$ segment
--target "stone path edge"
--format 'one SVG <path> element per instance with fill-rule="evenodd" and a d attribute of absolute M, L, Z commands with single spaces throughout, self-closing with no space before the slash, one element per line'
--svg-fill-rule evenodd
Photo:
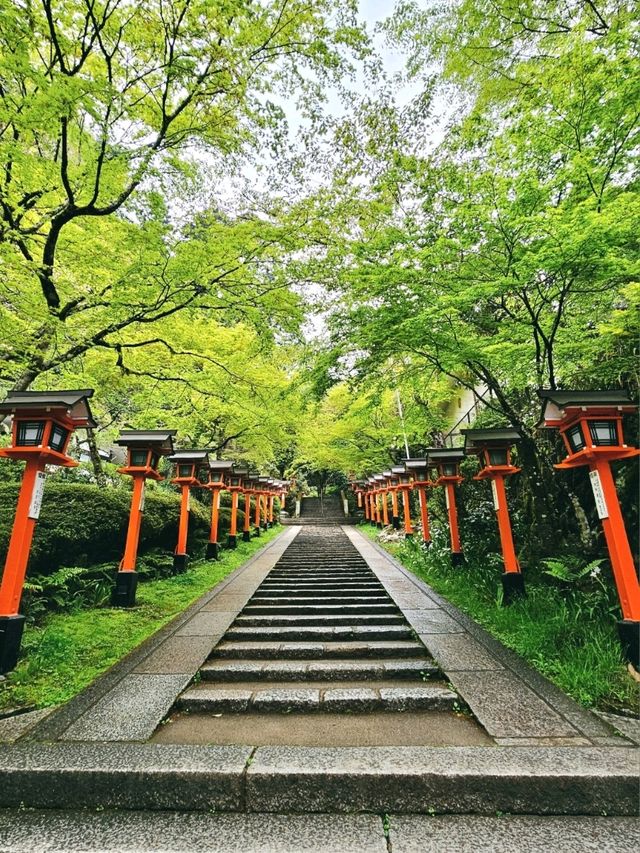
<path fill-rule="evenodd" d="M 407 569 L 377 542 L 370 539 L 355 527 L 344 530 L 356 545 L 356 536 L 376 551 L 423 593 L 427 595 L 441 608 L 459 623 L 474 639 L 488 650 L 505 668 L 513 673 L 540 698 L 562 717 L 568 721 L 577 731 L 595 745 L 604 746 L 632 747 L 632 742 L 616 733 L 612 726 L 581 706 L 533 668 L 513 650 L 509 649 L 468 616 Z M 451 680 L 455 687 L 455 676 L 451 675 Z"/>
<path fill-rule="evenodd" d="M 204 594 L 164 626 L 133 649 L 124 657 L 109 668 L 79 693 L 57 709 L 53 710 L 44 720 L 33 727 L 24 736 L 21 741 L 42 741 L 47 742 L 56 740 L 89 709 L 116 687 L 119 682 L 132 672 L 148 657 L 161 647 L 163 643 L 175 634 L 194 616 L 224 591 L 226 587 L 249 569 L 272 548 L 280 544 L 282 537 L 295 538 L 299 530 L 291 536 L 292 527 L 285 527 L 277 536 L 257 551 L 244 563 L 228 575 L 213 588 Z"/>

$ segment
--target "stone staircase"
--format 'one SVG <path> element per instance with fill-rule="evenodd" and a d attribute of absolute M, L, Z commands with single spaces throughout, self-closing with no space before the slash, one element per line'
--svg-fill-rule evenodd
<path fill-rule="evenodd" d="M 391 598 L 342 530 L 303 528 L 235 620 L 200 671 L 200 681 L 183 692 L 176 707 L 191 713 L 266 713 L 450 711 L 460 702 Z"/>
<path fill-rule="evenodd" d="M 286 519 L 283 523 L 305 526 L 316 526 L 353 524 L 357 523 L 357 519 L 345 516 L 341 499 L 339 495 L 330 495 L 322 498 L 306 497 L 302 498 L 299 518 Z"/>

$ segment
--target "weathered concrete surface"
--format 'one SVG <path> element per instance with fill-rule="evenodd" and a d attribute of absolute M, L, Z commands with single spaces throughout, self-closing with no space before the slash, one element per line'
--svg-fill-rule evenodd
<path fill-rule="evenodd" d="M 157 730 L 153 738 L 156 743 L 231 744 L 250 742 L 256 746 L 283 745 L 317 747 L 388 746 L 490 746 L 492 741 L 475 721 L 467 717 L 446 712 L 405 712 L 401 714 L 369 714 L 365 713 L 342 715 L 317 713 L 310 722 L 307 714 L 287 714 L 285 719 L 272 714 L 214 715 L 191 714 L 173 716 L 168 723 Z"/>
<path fill-rule="evenodd" d="M 393 853 L 526 853 L 630 853 L 638 850 L 640 843 L 640 825 L 635 818 L 506 816 L 501 817 L 447 816 L 440 817 L 404 816 L 392 815 L 390 819 L 390 837 Z"/>
<path fill-rule="evenodd" d="M 424 749 L 408 747 L 384 748 L 320 749 L 265 747 L 257 749 L 247 773 L 247 809 L 255 812 L 348 811 L 402 812 L 489 813 L 500 811 L 523 814 L 590 814 L 635 815 L 638 807 L 638 752 L 632 749 L 542 747 L 538 748 L 458 748 Z"/>
<path fill-rule="evenodd" d="M 326 853 L 332 851 L 343 853 L 388 853 L 381 818 L 371 815 L 350 816 L 320 815 L 299 816 L 285 815 L 223 815 L 170 812 L 139 813 L 113 812 L 88 813 L 80 812 L 0 812 L 0 849 L 14 853 L 39 853 L 43 851 L 109 851 L 115 853 L 132 853 L 212 851 L 216 853 Z"/>
<path fill-rule="evenodd" d="M 177 745 L 133 744 L 52 744 L 32 743 L 0 748 L 0 808 L 15 808 L 23 805 L 30 808 L 66 809 L 71 804 L 78 808 L 166 809 L 185 808 L 194 810 L 239 811 L 244 810 L 244 776 L 247 763 L 252 753 L 252 747 L 234 746 L 194 747 Z"/>

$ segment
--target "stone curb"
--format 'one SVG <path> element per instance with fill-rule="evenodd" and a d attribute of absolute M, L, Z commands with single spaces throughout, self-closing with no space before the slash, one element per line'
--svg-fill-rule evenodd
<path fill-rule="evenodd" d="M 253 554 L 247 561 L 228 575 L 211 590 L 203 595 L 163 627 L 136 647 L 123 658 L 107 670 L 83 690 L 29 731 L 22 740 L 29 741 L 55 741 L 84 714 L 111 691 L 127 676 L 132 673 L 141 663 L 155 652 L 213 600 L 222 594 L 226 587 L 249 569 L 272 548 L 280 544 L 282 537 L 291 535 L 291 528 L 283 530 L 272 540 Z M 177 696 L 182 688 L 177 687 L 174 695 Z M 197 671 L 196 667 L 190 677 Z"/>

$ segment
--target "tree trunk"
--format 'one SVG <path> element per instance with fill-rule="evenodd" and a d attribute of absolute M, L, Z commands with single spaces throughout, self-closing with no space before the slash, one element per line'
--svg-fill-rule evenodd
<path fill-rule="evenodd" d="M 102 489 L 106 488 L 108 484 L 106 475 L 103 468 L 95 437 L 94 429 L 88 428 L 86 430 L 89 453 L 97 485 Z"/>

